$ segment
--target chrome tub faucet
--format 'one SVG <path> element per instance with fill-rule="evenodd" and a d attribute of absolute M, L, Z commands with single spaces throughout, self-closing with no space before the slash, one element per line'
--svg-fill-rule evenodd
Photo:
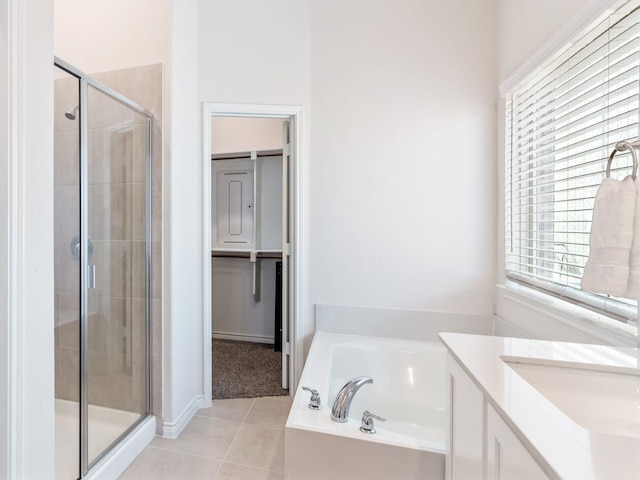
<path fill-rule="evenodd" d="M 332 407 L 331 416 L 331 420 L 340 423 L 346 423 L 348 420 L 348 416 L 351 403 L 357 391 L 364 385 L 369 383 L 373 383 L 373 379 L 371 377 L 361 376 L 362 377 L 357 377 L 351 380 L 344 385 L 337 395 Z"/>

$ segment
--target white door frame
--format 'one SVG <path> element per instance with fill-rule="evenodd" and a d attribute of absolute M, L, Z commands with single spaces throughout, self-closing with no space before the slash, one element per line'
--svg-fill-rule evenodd
<path fill-rule="evenodd" d="M 291 167 L 292 171 L 290 176 L 293 180 L 290 190 L 290 195 L 293 205 L 291 240 L 291 254 L 290 258 L 293 281 L 290 285 L 289 289 L 293 307 L 290 312 L 292 317 L 291 348 L 289 367 L 289 390 L 292 396 L 297 388 L 297 383 L 302 371 L 303 350 L 302 325 L 303 246 L 302 205 L 303 154 L 302 136 L 303 128 L 303 108 L 299 106 L 262 105 L 215 103 L 203 102 L 202 132 L 203 144 L 202 148 L 203 232 L 203 250 L 202 254 L 203 270 L 203 330 L 203 382 L 204 406 L 210 406 L 212 397 L 211 318 L 211 185 L 211 118 L 215 116 L 278 118 L 292 121 L 294 125 L 294 154 Z"/>

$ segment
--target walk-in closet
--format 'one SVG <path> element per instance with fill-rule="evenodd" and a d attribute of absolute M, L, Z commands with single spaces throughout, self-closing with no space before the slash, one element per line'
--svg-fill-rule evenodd
<path fill-rule="evenodd" d="M 282 349 L 283 290 L 287 290 L 287 259 L 283 252 L 286 248 L 288 195 L 287 156 L 283 155 L 289 126 L 287 121 L 273 118 L 231 117 L 212 117 L 211 128 L 211 306 L 212 354 L 212 397 L 218 399 L 287 395 L 287 381 Z"/>

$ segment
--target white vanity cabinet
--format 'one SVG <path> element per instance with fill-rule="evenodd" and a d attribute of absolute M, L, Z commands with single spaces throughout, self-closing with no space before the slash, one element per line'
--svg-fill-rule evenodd
<path fill-rule="evenodd" d="M 512 479 L 525 480 L 545 480 L 549 478 L 544 472 L 493 407 L 488 404 L 487 409 L 487 430 L 486 434 L 487 456 L 487 480 L 508 480 Z"/>
<path fill-rule="evenodd" d="M 449 353 L 447 362 L 449 381 L 449 408 L 450 414 L 447 441 L 446 474 L 447 480 L 477 480 L 483 478 L 483 439 L 484 399 L 481 392 Z"/>
<path fill-rule="evenodd" d="M 483 393 L 453 357 L 450 353 L 447 361 L 449 381 L 449 421 L 447 441 L 446 471 L 445 480 L 545 480 L 549 478 L 497 412 L 486 399 Z"/>
<path fill-rule="evenodd" d="M 448 446 L 445 471 L 447 480 L 640 480 L 640 437 L 637 428 L 618 433 L 619 426 L 635 427 L 640 419 L 635 408 L 623 409 L 623 405 L 635 406 L 637 397 L 638 349 L 529 339 L 443 332 L 439 335 L 448 352 L 449 404 Z M 616 388 L 626 384 L 626 380 L 631 380 L 632 389 Z M 633 377 L 625 377 L 621 372 L 628 372 Z"/>

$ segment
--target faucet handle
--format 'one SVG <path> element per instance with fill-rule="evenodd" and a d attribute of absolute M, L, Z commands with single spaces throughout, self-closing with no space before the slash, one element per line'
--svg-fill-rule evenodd
<path fill-rule="evenodd" d="M 374 418 L 385 423 L 386 419 L 381 417 L 366 410 L 365 410 L 362 417 L 360 431 L 368 434 L 372 434 L 376 433 L 374 422 Z"/>
<path fill-rule="evenodd" d="M 309 388 L 309 387 L 302 386 L 302 389 L 310 392 L 311 394 L 310 402 L 308 405 L 309 408 L 316 410 L 321 410 L 322 406 L 321 405 L 321 401 L 319 392 L 317 390 Z"/>

